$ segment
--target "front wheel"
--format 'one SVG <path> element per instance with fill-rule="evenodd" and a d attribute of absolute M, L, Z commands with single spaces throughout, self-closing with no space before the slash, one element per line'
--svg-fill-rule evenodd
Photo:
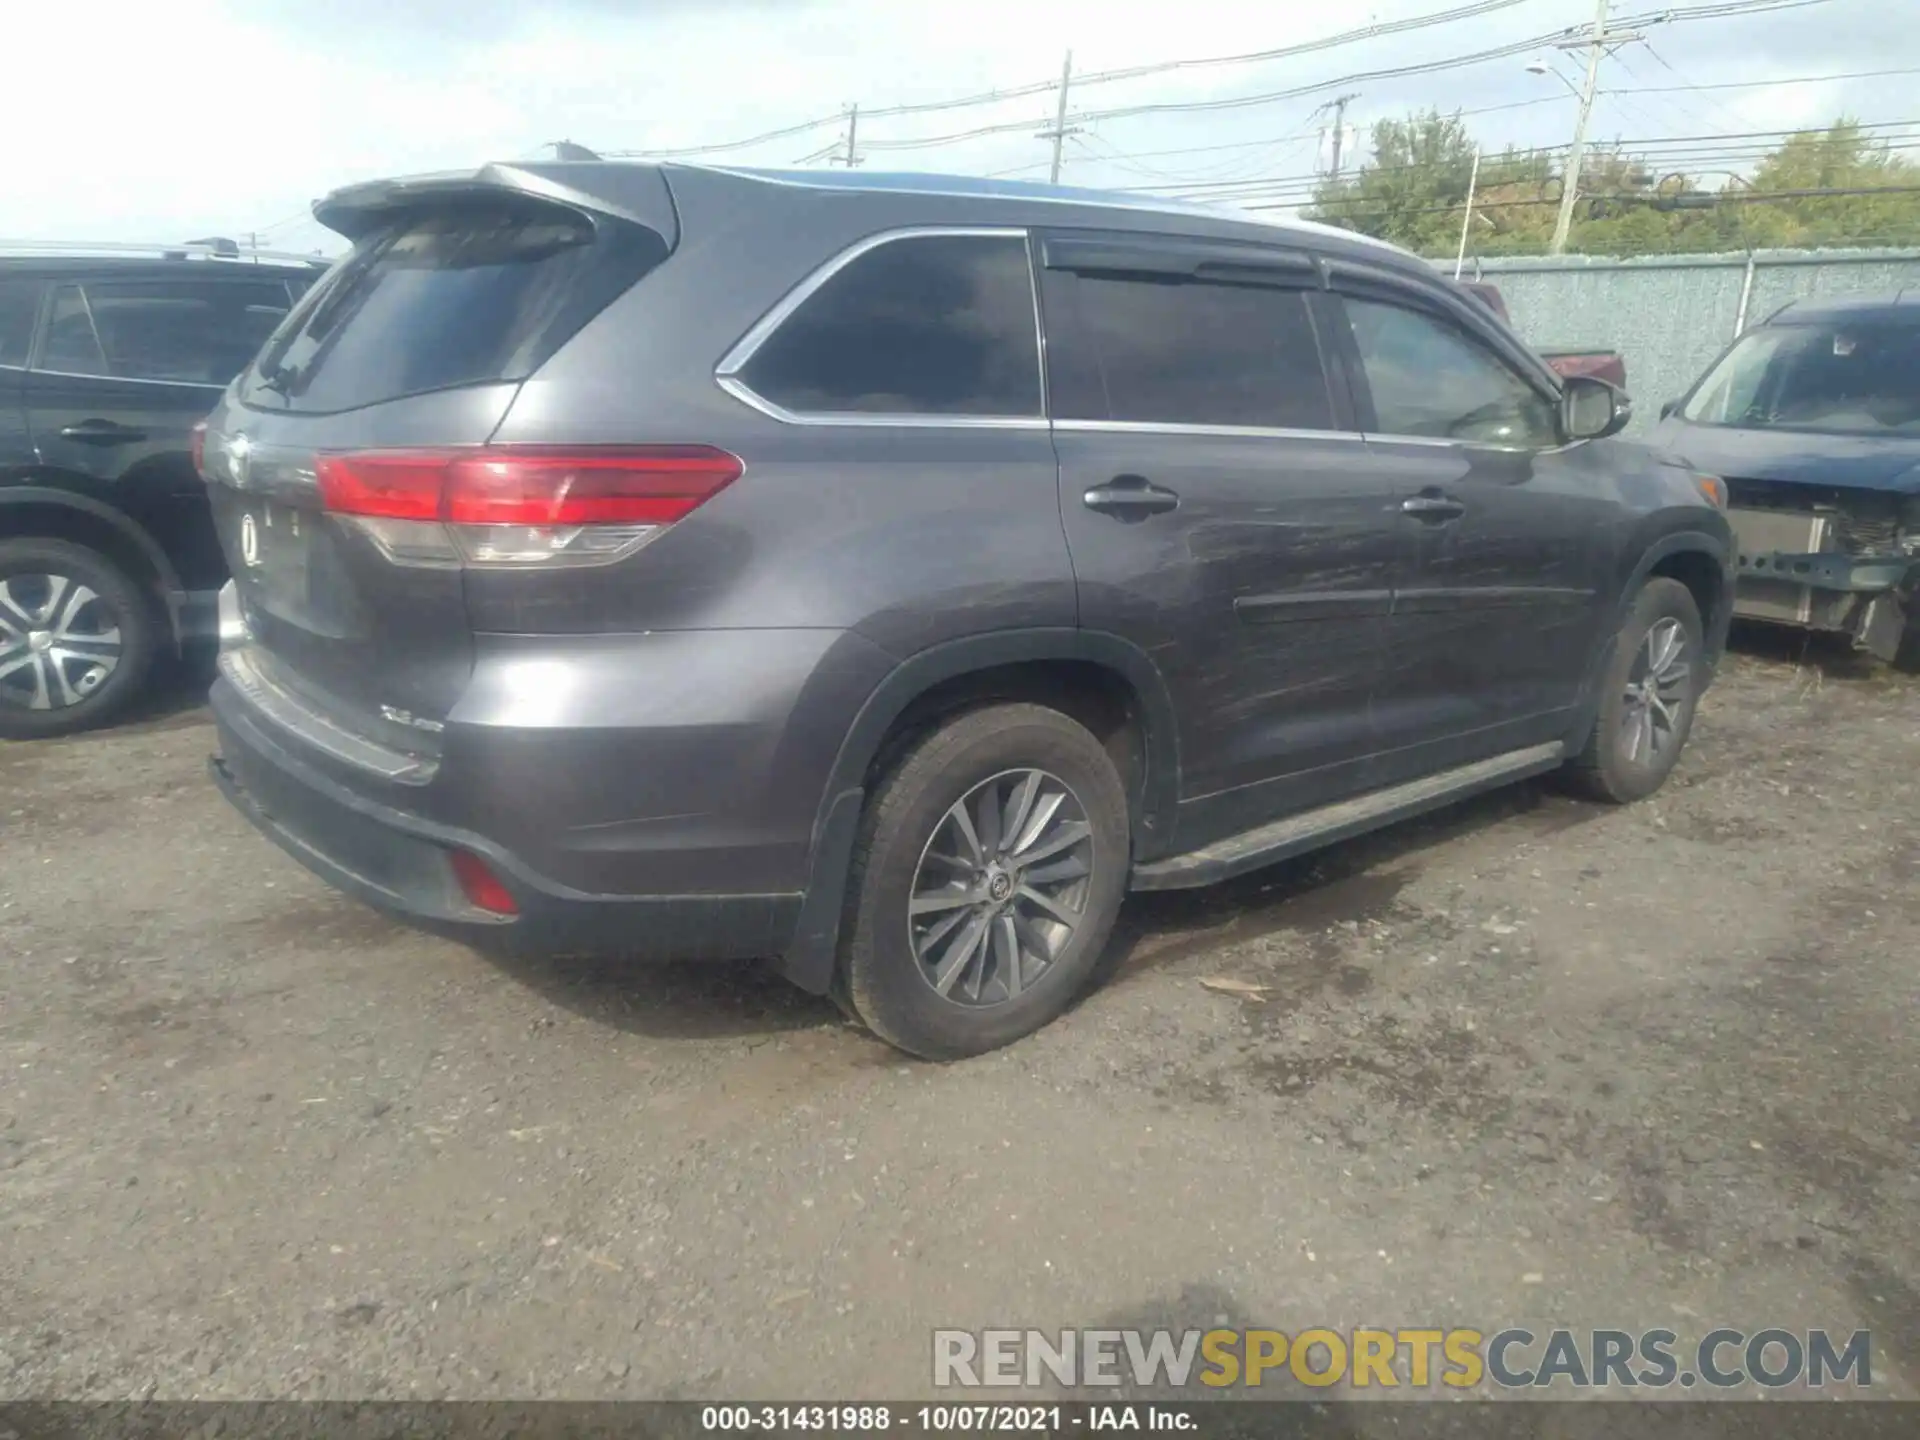
<path fill-rule="evenodd" d="M 140 691 L 159 645 L 155 608 L 138 585 L 109 559 L 95 551 L 66 541 L 27 538 L 0 542 L 0 739 L 31 739 L 63 735 L 101 724 L 120 711 Z"/>
<path fill-rule="evenodd" d="M 1119 910 L 1130 860 L 1129 811 L 1122 781 L 1103 747 L 1087 730 L 1060 712 L 1034 705 L 1002 705 L 971 712 L 949 722 L 915 746 L 881 786 L 864 817 L 855 855 L 841 981 L 849 1007 L 872 1032 L 903 1050 L 930 1059 L 956 1059 L 1001 1047 L 1042 1027 L 1062 1012 L 1091 979 Z"/>
<path fill-rule="evenodd" d="M 1640 590 L 1611 651 L 1601 681 L 1601 697 L 1592 732 L 1579 756 L 1568 767 L 1575 786 L 1593 798 L 1616 804 L 1642 799 L 1659 789 L 1673 769 L 1690 732 L 1705 675 L 1703 627 L 1694 597 L 1681 582 L 1661 577 L 1649 580 Z"/>

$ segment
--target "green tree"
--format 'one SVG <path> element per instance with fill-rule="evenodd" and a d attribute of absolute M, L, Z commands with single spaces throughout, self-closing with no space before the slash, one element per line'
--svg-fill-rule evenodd
<path fill-rule="evenodd" d="M 1692 253 L 1760 248 L 1920 243 L 1920 168 L 1871 138 L 1856 121 L 1843 118 L 1826 129 L 1793 135 L 1758 165 L 1749 181 L 1729 175 L 1656 174 L 1633 153 L 1601 148 L 1585 156 L 1569 249 L 1592 254 Z M 1459 242 L 1476 145 L 1460 116 L 1429 111 L 1375 125 L 1368 159 L 1356 173 L 1318 186 L 1309 217 L 1381 238 L 1430 256 L 1451 255 Z M 1558 155 L 1511 150 L 1481 157 L 1468 244 L 1471 254 L 1543 253 L 1553 228 L 1562 180 Z M 1825 196 L 1807 191 L 1868 191 Z"/>

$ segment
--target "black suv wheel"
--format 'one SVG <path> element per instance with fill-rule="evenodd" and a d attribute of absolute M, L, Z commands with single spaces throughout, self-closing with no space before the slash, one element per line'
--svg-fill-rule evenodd
<path fill-rule="evenodd" d="M 71 733 L 109 720 L 140 690 L 157 648 L 157 628 L 153 605 L 139 587 L 105 556 L 80 546 L 57 540 L 22 539 L 0 542 L 0 737 L 11 739 L 43 738 Z"/>
<path fill-rule="evenodd" d="M 1063 1012 L 1090 979 L 1111 931 L 1124 892 L 1130 853 L 1128 804 L 1119 774 L 1098 741 L 1083 727 L 1056 711 L 1033 705 L 1005 705 L 974 711 L 951 721 L 912 749 L 880 788 L 869 807 L 855 854 L 841 981 L 851 1010 L 882 1039 L 925 1058 L 948 1059 L 982 1053 L 1027 1035 Z"/>
<path fill-rule="evenodd" d="M 1703 626 L 1692 594 L 1680 581 L 1654 577 L 1642 587 L 1615 642 L 1601 680 L 1601 698 L 1594 727 L 1581 754 L 1569 766 L 1575 787 L 1593 798 L 1616 804 L 1642 799 L 1658 790 L 1674 767 L 1690 731 L 1704 676 Z"/>

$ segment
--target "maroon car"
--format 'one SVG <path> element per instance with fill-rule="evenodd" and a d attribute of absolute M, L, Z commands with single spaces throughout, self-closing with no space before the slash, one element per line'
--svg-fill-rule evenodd
<path fill-rule="evenodd" d="M 1574 350 L 1570 351 L 1541 351 L 1542 358 L 1562 377 L 1581 376 L 1602 379 L 1621 389 L 1626 390 L 1626 371 L 1624 357 L 1614 350 Z M 1489 283 L 1460 281 L 1461 286 L 1485 304 L 1511 326 L 1511 318 L 1502 295 L 1497 287 Z"/>

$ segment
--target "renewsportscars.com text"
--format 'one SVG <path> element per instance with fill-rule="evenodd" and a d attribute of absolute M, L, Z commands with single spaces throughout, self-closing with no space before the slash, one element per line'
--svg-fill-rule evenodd
<path fill-rule="evenodd" d="M 933 1336 L 933 1379 L 937 1387 L 1129 1386 L 1143 1388 L 1228 1387 L 1473 1388 L 1489 1385 L 1505 1389 L 1612 1388 L 1867 1387 L 1872 1383 L 1870 1332 L 1721 1328 L 1686 1342 L 1674 1331 L 1504 1329 L 1490 1333 L 1468 1328 L 1315 1328 L 1290 1333 L 1277 1330 L 940 1330 Z"/>

